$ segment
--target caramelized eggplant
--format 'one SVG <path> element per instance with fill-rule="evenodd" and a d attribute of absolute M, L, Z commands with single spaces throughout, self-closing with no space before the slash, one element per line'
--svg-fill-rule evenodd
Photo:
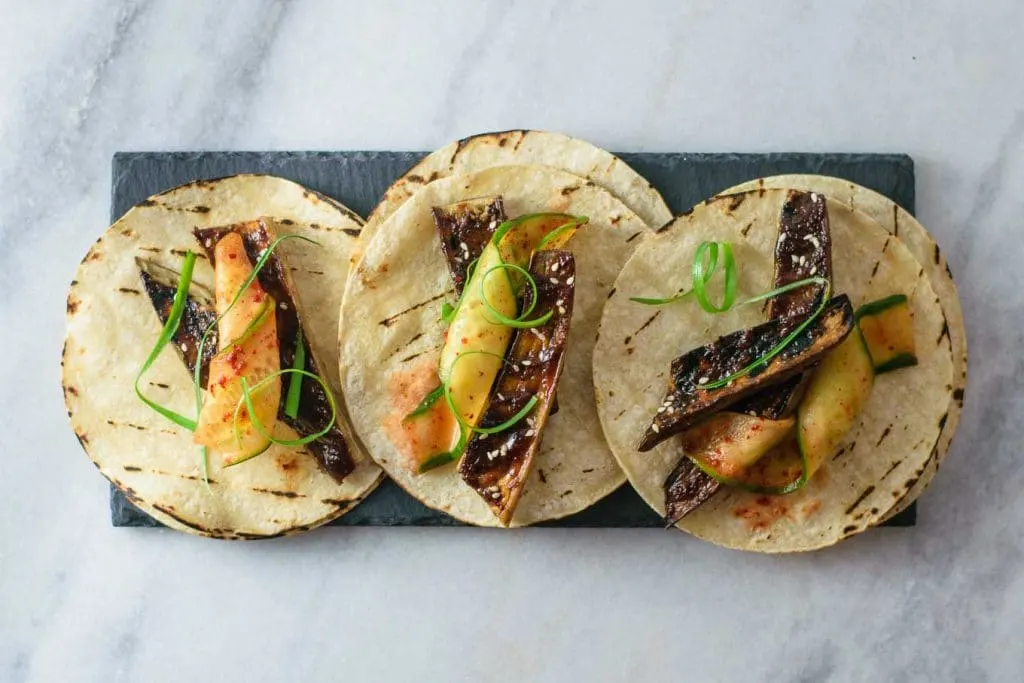
<path fill-rule="evenodd" d="M 551 312 L 551 318 L 542 326 L 516 330 L 479 427 L 492 428 L 509 420 L 525 407 L 534 395 L 538 400 L 534 408 L 519 422 L 495 434 L 474 434 L 458 467 L 462 477 L 487 503 L 502 524 L 509 525 L 540 444 L 544 427 L 552 406 L 558 381 L 563 368 L 574 298 L 575 264 L 573 256 L 569 251 L 551 250 L 534 252 L 528 270 L 537 283 L 537 299 L 531 317 L 539 317 Z M 533 291 L 525 286 L 520 311 L 530 306 Z"/>
<path fill-rule="evenodd" d="M 171 344 L 192 373 L 196 365 L 199 342 L 204 332 L 217 319 L 213 304 L 213 293 L 192 282 L 184 310 L 177 330 L 172 338 Z M 136 259 L 144 288 L 162 324 L 169 318 L 180 274 L 153 262 Z M 217 351 L 218 343 L 217 329 L 213 328 L 203 351 L 201 381 L 204 387 L 208 380 L 208 364 Z"/>
<path fill-rule="evenodd" d="M 461 293 L 466 281 L 468 266 L 480 256 L 496 229 L 506 219 L 501 196 L 471 199 L 432 209 L 434 219 L 441 245 L 457 295 Z"/>
<path fill-rule="evenodd" d="M 730 385 L 705 390 L 705 385 L 735 373 L 764 356 L 800 323 L 798 319 L 778 318 L 754 327 L 725 335 L 706 345 L 692 350 L 672 361 L 670 385 L 666 397 L 639 444 L 638 450 L 647 451 L 672 436 L 681 432 L 699 420 L 765 388 L 777 385 L 800 373 L 820 360 L 822 356 L 841 342 L 850 333 L 853 324 L 852 307 L 846 294 L 827 302 L 821 315 L 780 352 L 760 368 L 734 380 Z"/>

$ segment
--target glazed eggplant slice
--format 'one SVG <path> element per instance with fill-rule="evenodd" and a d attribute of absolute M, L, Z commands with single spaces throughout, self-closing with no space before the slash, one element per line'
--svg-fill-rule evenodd
<path fill-rule="evenodd" d="M 193 282 L 190 286 L 189 293 L 178 329 L 172 338 L 171 343 L 189 370 L 193 372 L 196 364 L 199 342 L 204 332 L 216 319 L 213 292 Z M 162 324 L 169 318 L 180 274 L 154 262 L 136 258 L 144 288 Z M 204 387 L 208 380 L 209 362 L 216 353 L 218 346 L 217 329 L 213 328 L 204 348 L 201 375 L 201 381 Z"/>
<path fill-rule="evenodd" d="M 493 196 L 467 200 L 432 209 L 441 245 L 457 295 L 460 295 L 467 279 L 469 265 L 479 257 L 498 226 L 506 220 L 501 196 Z"/>
<path fill-rule="evenodd" d="M 849 334 L 853 325 L 852 307 L 846 294 L 828 301 L 819 317 L 780 352 L 760 368 L 736 379 L 730 385 L 704 390 L 705 385 L 735 373 L 764 356 L 800 324 L 798 319 L 778 318 L 748 329 L 727 334 L 706 345 L 692 350 L 672 361 L 669 391 L 638 446 L 638 450 L 647 451 L 672 436 L 681 432 L 702 418 L 723 409 L 764 388 L 774 386 L 802 372 L 817 362 Z"/>
<path fill-rule="evenodd" d="M 790 190 L 780 212 L 779 230 L 774 253 L 775 267 L 772 287 L 777 288 L 811 277 L 832 278 L 831 235 L 825 197 L 819 194 Z M 722 485 L 684 457 L 666 478 L 664 486 L 666 497 L 666 524 L 672 525 L 713 495 Z M 802 393 L 805 375 L 800 374 L 775 386 L 759 391 L 732 406 L 734 412 L 776 420 L 793 412 Z M 812 313 L 821 295 L 822 285 L 811 285 L 786 292 L 767 301 L 767 319 L 786 318 L 802 319 Z"/>
<path fill-rule="evenodd" d="M 563 367 L 574 301 L 575 261 L 570 251 L 546 250 L 533 253 L 529 270 L 537 285 L 536 304 L 531 315 L 539 317 L 551 312 L 551 318 L 541 326 L 516 330 L 479 427 L 492 428 L 507 422 L 525 408 L 532 397 L 537 396 L 537 404 L 524 418 L 502 431 L 493 434 L 475 433 L 458 467 L 463 480 L 483 498 L 503 525 L 509 525 L 541 441 L 543 430 L 554 400 L 556 389 Z M 532 290 L 525 286 L 520 311 L 531 305 Z"/>
<path fill-rule="evenodd" d="M 277 301 L 276 321 L 279 340 L 281 368 L 292 367 L 297 346 L 297 335 L 301 325 L 285 268 L 275 251 L 259 272 L 258 279 L 263 289 Z M 192 288 L 174 341 L 187 368 L 194 373 L 199 338 L 217 316 L 201 290 Z M 298 415 L 293 419 L 284 414 L 284 391 L 277 418 L 289 424 L 301 437 L 318 432 L 329 423 L 332 413 L 328 398 L 318 381 L 302 381 Z M 196 230 L 195 235 L 213 264 L 215 244 L 228 232 L 238 232 L 242 238 L 247 255 L 254 264 L 275 239 L 272 227 L 262 220 L 230 226 Z M 326 434 L 307 445 L 320 467 L 340 483 L 356 466 L 340 428 L 336 425 Z M 177 282 L 177 275 L 162 267 L 140 262 L 140 273 L 147 293 L 162 324 L 167 321 L 176 286 L 167 281 Z M 215 328 L 208 337 L 204 349 L 201 374 L 204 385 L 208 374 L 208 363 L 219 345 Z M 304 340 L 306 370 L 320 376 L 318 363 L 308 342 Z"/>
<path fill-rule="evenodd" d="M 720 489 L 721 484 L 704 472 L 688 457 L 684 455 L 667 477 L 665 483 L 665 526 L 671 526 L 711 497 Z"/>

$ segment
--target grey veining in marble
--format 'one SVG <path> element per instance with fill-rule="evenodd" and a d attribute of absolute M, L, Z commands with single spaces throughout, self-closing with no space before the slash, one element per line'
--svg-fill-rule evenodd
<path fill-rule="evenodd" d="M 56 0 L 34 3 L 0 0 L 5 37 L 0 46 L 0 501 L 0 682 L 66 681 L 295 680 L 580 680 L 1013 681 L 1024 679 L 1024 512 L 1023 415 L 1024 211 L 1024 6 L 1014 0 L 985 2 L 658 2 L 245 2 Z M 921 508 L 917 528 L 868 534 L 816 555 L 781 558 L 750 556 L 716 549 L 676 533 L 547 529 L 499 535 L 482 531 L 346 529 L 260 544 L 222 544 L 162 531 L 112 529 L 106 518 L 106 487 L 66 427 L 58 375 L 65 291 L 77 261 L 107 223 L 110 155 L 120 149 L 425 149 L 472 132 L 515 127 L 561 129 L 614 149 L 645 151 L 875 151 L 908 153 L 917 161 L 917 213 L 938 238 L 960 283 L 973 360 L 966 409 L 953 450 Z"/>

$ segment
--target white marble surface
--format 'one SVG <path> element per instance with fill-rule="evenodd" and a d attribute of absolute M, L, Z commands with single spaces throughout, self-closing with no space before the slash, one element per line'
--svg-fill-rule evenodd
<path fill-rule="evenodd" d="M 1024 163 L 1024 5 L 1014 0 L 979 2 L 689 2 L 517 2 L 133 2 L 0 0 L 0 65 L 0 682 L 52 681 L 527 680 L 1015 681 L 1024 678 L 1024 495 L 1022 358 Z M 875 531 L 813 556 L 774 558 L 736 554 L 665 532 L 531 530 L 501 534 L 470 530 L 332 530 L 274 543 L 215 543 L 165 531 L 112 529 L 108 521 L 106 484 L 82 453 L 65 421 L 58 372 L 66 286 L 80 257 L 107 223 L 110 155 L 117 149 L 422 149 L 475 132 L 511 127 L 561 129 L 614 149 L 664 151 L 902 151 L 917 161 L 919 215 L 937 236 L 960 282 L 972 353 L 967 407 L 953 451 L 922 506 L 917 529 Z"/>

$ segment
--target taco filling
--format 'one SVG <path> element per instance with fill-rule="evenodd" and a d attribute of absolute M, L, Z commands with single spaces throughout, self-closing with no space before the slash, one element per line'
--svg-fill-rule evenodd
<path fill-rule="evenodd" d="M 919 369 L 920 337 L 930 335 L 938 320 L 934 297 L 919 268 L 901 245 L 868 218 L 812 192 L 772 190 L 712 198 L 676 220 L 628 262 L 615 285 L 626 296 L 612 296 L 605 308 L 593 373 L 603 427 L 631 482 L 668 523 L 731 547 L 790 550 L 821 547 L 876 523 L 900 500 L 902 490 L 887 491 L 894 472 L 919 473 L 942 426 L 919 418 L 945 404 L 941 383 L 950 370 L 941 348 L 929 355 L 930 374 Z M 679 280 L 676 254 L 692 263 L 689 286 L 668 289 Z M 754 523 L 764 505 L 786 511 L 782 519 Z M 680 356 L 668 356 L 674 339 L 691 339 Z M 834 244 L 842 245 L 842 259 L 833 264 Z M 715 318 L 745 322 L 732 326 Z M 657 288 L 668 296 L 649 296 Z"/>
<path fill-rule="evenodd" d="M 433 208 L 433 216 L 457 300 L 443 307 L 441 316 L 448 325 L 433 387 L 402 420 L 404 438 L 400 439 L 409 468 L 420 475 L 458 460 L 461 478 L 480 495 L 503 525 L 510 523 L 540 443 L 543 429 L 555 405 L 555 392 L 563 366 L 575 289 L 575 260 L 570 252 L 562 250 L 586 219 L 562 213 L 530 214 L 506 221 L 501 197 L 488 197 Z"/>
<path fill-rule="evenodd" d="M 285 267 L 274 248 L 279 240 L 272 225 L 266 219 L 222 227 L 196 229 L 195 236 L 214 268 L 216 289 L 212 308 L 208 293 L 192 284 L 171 340 L 187 368 L 206 391 L 193 440 L 221 459 L 223 465 L 235 465 L 261 453 L 274 443 L 282 443 L 273 434 L 279 420 L 293 429 L 323 471 L 340 483 L 356 467 L 337 423 L 334 402 L 320 376 L 318 362 L 305 337 Z M 138 260 L 143 286 L 162 324 L 168 324 L 176 288 L 169 284 L 174 272 L 144 260 Z M 201 346 L 202 362 L 197 364 Z"/>

